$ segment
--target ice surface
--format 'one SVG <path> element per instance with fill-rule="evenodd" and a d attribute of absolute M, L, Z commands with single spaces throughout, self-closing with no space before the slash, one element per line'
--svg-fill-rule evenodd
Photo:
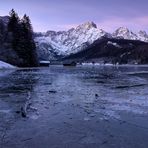
<path fill-rule="evenodd" d="M 50 66 L 49 68 L 33 69 L 20 69 L 1 77 L 0 78 L 0 135 L 7 134 L 7 139 L 0 141 L 4 146 L 8 148 L 13 146 L 17 148 L 24 147 L 35 147 L 42 148 L 43 142 L 47 147 L 50 146 L 64 148 L 65 144 L 84 148 L 87 146 L 94 146 L 93 144 L 98 147 L 104 145 L 105 148 L 111 147 L 113 144 L 119 147 L 135 148 L 135 144 L 140 144 L 139 148 L 143 145 L 142 147 L 147 146 L 147 133 L 148 125 L 147 127 L 148 116 L 148 95 L 147 91 L 148 87 L 148 74 L 147 76 L 148 66 L 112 66 L 87 65 L 83 66 L 71 67 L 71 68 L 59 66 Z M 25 103 L 28 91 L 31 95 L 31 106 L 27 112 L 27 118 L 23 118 L 19 112 L 21 106 Z M 118 88 L 118 86 L 126 86 L 130 86 L 127 88 Z M 126 143 L 127 141 L 131 144 L 130 145 Z"/>

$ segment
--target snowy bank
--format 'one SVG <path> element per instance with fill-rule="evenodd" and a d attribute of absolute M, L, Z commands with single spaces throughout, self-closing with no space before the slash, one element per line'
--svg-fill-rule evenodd
<path fill-rule="evenodd" d="M 8 69 L 15 68 L 15 66 L 9 64 L 2 61 L 0 61 L 0 69 Z"/>

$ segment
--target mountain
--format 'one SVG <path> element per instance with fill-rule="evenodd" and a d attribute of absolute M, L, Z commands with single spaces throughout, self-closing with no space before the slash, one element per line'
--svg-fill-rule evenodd
<path fill-rule="evenodd" d="M 54 60 L 61 59 L 65 57 L 67 58 L 74 57 L 78 56 L 78 58 L 86 59 L 97 58 L 106 58 L 110 57 L 111 61 L 109 62 L 116 60 L 120 63 L 127 61 L 128 56 L 130 61 L 135 61 L 135 63 L 145 63 L 147 60 L 147 50 L 146 50 L 148 39 L 148 34 L 144 31 L 140 31 L 136 33 L 132 31 L 125 27 L 121 27 L 111 34 L 101 29 L 97 28 L 97 25 L 93 22 L 87 22 L 78 26 L 67 31 L 49 31 L 42 33 L 34 33 L 34 38 L 38 52 L 38 56 L 40 60 Z M 6 62 L 10 62 L 16 66 L 20 60 L 20 59 L 16 52 L 12 48 L 11 42 L 13 38 L 12 38 L 10 32 L 9 35 L 6 28 L 9 20 L 9 15 L 4 17 L 0 17 L 0 59 Z M 118 58 L 122 59 L 124 58 L 127 60 L 120 61 Z M 138 58 L 133 58 L 134 54 Z M 81 53 L 86 53 L 84 55 Z M 138 52 L 140 57 L 138 57 Z M 135 51 L 136 53 L 134 53 L 134 49 Z"/>
<path fill-rule="evenodd" d="M 121 27 L 119 28 L 112 34 L 113 38 L 119 38 L 133 40 L 138 40 L 138 36 L 127 28 L 125 27 Z"/>
<path fill-rule="evenodd" d="M 138 34 L 139 40 L 146 42 L 148 42 L 148 33 L 147 35 L 146 31 L 139 31 Z"/>
<path fill-rule="evenodd" d="M 2 21 L 6 27 L 7 23 L 8 25 L 9 20 L 9 16 L 0 16 L 0 21 Z"/>
<path fill-rule="evenodd" d="M 105 31 L 96 27 L 98 26 L 93 22 L 87 22 L 85 23 L 80 25 L 67 31 L 58 31 L 60 32 L 52 31 L 48 31 L 44 33 L 35 33 L 35 39 L 38 51 L 38 55 L 41 60 L 45 60 L 49 59 L 52 60 L 63 57 L 63 56 L 77 53 L 77 52 L 85 50 L 88 47 L 95 42 L 95 41 L 104 37 L 111 38 L 119 39 L 136 40 L 147 42 L 148 42 L 148 36 L 146 32 L 144 31 L 140 31 L 137 33 L 132 32 L 132 31 L 125 27 L 121 27 L 117 29 L 114 33 L 108 33 Z"/>
<path fill-rule="evenodd" d="M 148 34 L 144 31 L 140 31 L 137 33 L 132 32 L 132 31 L 125 27 L 121 27 L 117 29 L 112 35 L 113 38 L 119 38 L 131 40 L 138 40 L 146 42 L 148 42 Z"/>
<path fill-rule="evenodd" d="M 76 61 L 81 63 L 82 62 L 97 62 L 101 63 L 124 64 L 148 64 L 148 43 L 140 41 L 134 40 L 119 39 L 109 38 L 104 38 L 96 40 L 92 45 L 91 45 L 84 50 L 83 51 L 79 51 L 78 53 L 67 56 L 68 57 L 63 58 L 63 61 Z"/>
<path fill-rule="evenodd" d="M 69 55 L 75 53 L 84 49 L 90 45 L 96 40 L 102 37 L 111 37 L 111 34 L 108 33 L 101 29 L 98 29 L 96 25 L 92 22 L 88 22 L 78 26 L 67 31 L 62 31 L 58 32 L 52 31 L 48 31 L 45 33 L 36 33 L 35 35 L 35 39 L 37 46 L 39 54 L 40 52 L 39 56 L 42 52 L 42 58 L 44 57 L 43 55 L 45 55 L 46 58 L 49 53 L 49 55 L 51 54 L 55 56 L 62 55 Z"/>

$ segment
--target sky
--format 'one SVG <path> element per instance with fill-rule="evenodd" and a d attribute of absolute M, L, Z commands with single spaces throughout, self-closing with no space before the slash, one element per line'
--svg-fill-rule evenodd
<path fill-rule="evenodd" d="M 44 32 L 48 30 L 66 30 L 89 21 L 92 21 L 97 24 L 98 28 L 104 29 L 105 31 L 112 32 L 119 27 L 123 26 L 128 28 L 134 31 L 144 30 L 148 32 L 148 0 L 1 0 L 0 5 L 0 16 L 8 15 L 11 9 L 14 8 L 17 13 L 21 16 L 25 13 L 30 16 L 34 30 L 38 32 Z"/>

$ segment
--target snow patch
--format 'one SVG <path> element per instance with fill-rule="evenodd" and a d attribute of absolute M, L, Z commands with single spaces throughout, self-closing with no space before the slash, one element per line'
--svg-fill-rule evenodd
<path fill-rule="evenodd" d="M 108 41 L 107 44 L 109 44 L 119 48 L 120 48 L 122 47 L 118 44 L 114 42 Z"/>
<path fill-rule="evenodd" d="M 15 68 L 15 66 L 9 64 L 2 61 L 0 61 L 0 69 L 8 69 Z"/>

